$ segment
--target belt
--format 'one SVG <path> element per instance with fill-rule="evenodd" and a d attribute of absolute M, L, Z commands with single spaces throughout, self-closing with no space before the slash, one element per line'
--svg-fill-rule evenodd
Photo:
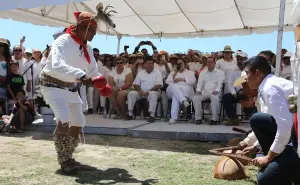
<path fill-rule="evenodd" d="M 42 86 L 48 87 L 52 87 L 67 90 L 73 92 L 77 92 L 82 84 L 81 82 L 75 82 L 73 83 L 69 82 L 65 82 L 58 79 L 45 74 L 46 73 L 42 73 L 40 77 L 39 84 Z"/>

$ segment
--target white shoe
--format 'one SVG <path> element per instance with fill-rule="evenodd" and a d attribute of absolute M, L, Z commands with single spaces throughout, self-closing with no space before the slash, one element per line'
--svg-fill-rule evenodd
<path fill-rule="evenodd" d="M 184 107 L 186 108 L 190 106 L 189 102 L 186 100 L 184 100 L 183 103 Z"/>
<path fill-rule="evenodd" d="M 177 123 L 176 122 L 176 120 L 174 119 L 170 119 L 169 121 L 169 125 Z"/>

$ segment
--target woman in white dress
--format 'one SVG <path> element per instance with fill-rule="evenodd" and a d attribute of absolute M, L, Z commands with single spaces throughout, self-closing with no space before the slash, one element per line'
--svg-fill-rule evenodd
<path fill-rule="evenodd" d="M 122 57 L 118 57 L 115 59 L 116 63 L 116 68 L 110 72 L 109 77 L 109 85 L 112 87 L 113 93 L 110 99 L 112 106 L 117 112 L 115 119 L 124 117 L 125 109 L 126 102 L 128 93 L 133 82 L 133 76 L 131 71 L 129 68 L 125 68 L 124 63 Z"/>
<path fill-rule="evenodd" d="M 171 118 L 169 124 L 175 124 L 178 117 L 178 112 L 181 104 L 182 104 L 186 107 L 190 106 L 189 105 L 188 100 L 192 100 L 192 99 L 194 95 L 194 91 L 193 86 L 195 85 L 196 81 L 195 75 L 194 72 L 186 69 L 186 65 L 182 59 L 177 60 L 177 67 L 176 71 L 171 72 L 165 82 L 169 85 L 167 89 L 167 93 L 168 97 L 172 99 L 171 114 Z"/>
<path fill-rule="evenodd" d="M 230 91 L 230 85 L 228 82 L 230 78 L 231 78 L 233 73 L 237 67 L 237 63 L 234 58 L 233 56 L 234 50 L 233 52 L 231 48 L 228 44 L 226 47 L 225 45 L 223 52 L 222 50 L 223 56 L 223 58 L 218 60 L 216 64 L 216 68 L 223 71 L 225 74 L 225 92 L 223 93 L 229 93 Z"/>

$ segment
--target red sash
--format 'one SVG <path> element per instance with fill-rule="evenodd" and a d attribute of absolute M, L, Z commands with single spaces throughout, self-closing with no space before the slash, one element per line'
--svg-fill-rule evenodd
<path fill-rule="evenodd" d="M 86 58 L 89 64 L 90 64 L 90 58 L 89 54 L 87 50 L 87 44 L 83 43 L 77 36 L 73 31 L 75 27 L 74 26 L 70 26 L 66 31 L 66 33 L 67 33 L 72 37 L 74 41 L 80 45 L 83 49 L 85 58 Z"/>
<path fill-rule="evenodd" d="M 294 127 L 297 139 L 298 139 L 298 124 L 297 113 L 295 113 L 294 116 Z"/>

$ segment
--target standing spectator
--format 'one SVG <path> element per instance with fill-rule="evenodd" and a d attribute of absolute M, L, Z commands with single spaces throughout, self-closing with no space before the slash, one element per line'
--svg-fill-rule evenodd
<path fill-rule="evenodd" d="M 135 104 L 137 100 L 139 100 L 143 98 L 146 98 L 149 103 L 149 109 L 150 117 L 147 121 L 151 123 L 155 122 L 155 116 L 154 118 L 157 103 L 157 99 L 161 96 L 160 95 L 159 91 L 163 84 L 161 74 L 160 72 L 154 69 L 154 62 L 152 57 L 150 56 L 146 56 L 145 59 L 145 70 L 139 72 L 133 83 L 134 86 L 136 91 L 133 91 L 129 92 L 128 97 L 128 111 L 129 111 L 128 115 L 126 119 L 128 120 L 132 120 L 133 118 L 133 109 Z"/>
<path fill-rule="evenodd" d="M 187 100 L 192 100 L 192 99 L 194 95 L 194 91 L 193 86 L 194 86 L 196 82 L 196 78 L 195 77 L 194 72 L 186 69 L 186 65 L 182 59 L 179 59 L 177 63 L 177 70 L 170 73 L 167 79 L 166 78 L 166 83 L 169 85 L 167 89 L 167 93 L 168 97 L 172 99 L 171 116 L 171 118 L 169 122 L 171 124 L 175 124 L 178 117 L 178 113 L 181 103 L 185 107 L 191 106 L 190 105 Z"/>
<path fill-rule="evenodd" d="M 241 94 L 242 90 L 242 86 L 240 86 L 234 87 L 234 82 L 240 77 L 245 66 L 244 67 L 244 63 L 247 58 L 247 54 L 241 51 L 237 51 L 237 67 L 232 74 L 231 78 L 228 80 L 229 92 L 224 94 L 222 98 L 223 105 L 227 116 L 228 116 L 229 120 L 226 124 L 227 126 L 238 125 L 239 125 L 239 120 L 238 120 L 236 112 L 237 112 L 236 104 L 238 103 L 237 98 L 240 92 Z"/>
<path fill-rule="evenodd" d="M 117 114 L 115 118 L 114 119 L 120 118 L 124 118 L 125 114 L 125 108 L 126 104 L 127 96 L 130 90 L 130 88 L 133 82 L 133 76 L 130 69 L 124 67 L 124 63 L 122 58 L 117 56 L 116 61 L 116 69 L 113 70 L 109 75 L 109 81 L 108 79 L 109 84 L 112 88 L 113 92 L 112 96 L 110 98 L 111 103 L 113 107 L 117 112 Z"/>
<path fill-rule="evenodd" d="M 161 73 L 163 80 L 163 84 L 164 84 L 161 90 L 162 90 L 162 96 L 163 112 L 165 116 L 167 113 L 168 103 L 168 99 L 166 91 L 168 85 L 165 82 L 166 79 L 170 73 L 172 68 L 172 66 L 168 61 L 168 53 L 164 51 L 160 51 L 159 55 L 157 55 L 157 63 L 155 63 L 154 68 L 161 72 Z M 158 108 L 158 114 L 160 117 L 161 113 L 160 107 L 158 107 Z"/>
<path fill-rule="evenodd" d="M 24 53 L 24 58 L 28 61 L 32 60 L 32 50 L 27 48 Z"/>
<path fill-rule="evenodd" d="M 225 45 L 223 52 L 222 50 L 223 56 L 223 58 L 218 60 L 216 64 L 216 68 L 223 71 L 225 74 L 225 93 L 228 93 L 230 90 L 229 84 L 228 82 L 231 77 L 232 77 L 232 74 L 237 67 L 236 63 L 238 63 L 234 60 L 233 56 L 234 50 L 233 52 L 231 48 L 228 44 L 226 47 Z"/>
<path fill-rule="evenodd" d="M 290 80 L 292 76 L 291 62 L 290 59 L 293 55 L 294 54 L 290 52 L 286 52 L 286 53 L 282 58 L 282 67 L 281 67 L 282 69 L 280 73 L 280 76 L 286 79 Z"/>
<path fill-rule="evenodd" d="M 144 62 L 144 57 L 145 55 L 141 52 L 139 52 L 136 54 L 137 58 L 137 59 L 135 63 L 132 67 L 131 70 L 133 74 L 134 77 L 136 77 L 138 73 L 139 72 L 145 69 Z"/>
<path fill-rule="evenodd" d="M 1 63 L 0 70 L 0 115 L 4 114 L 3 113 L 3 110 L 7 96 L 6 81 L 8 70 L 8 66 L 7 64 L 11 62 L 11 57 L 7 41 L 5 39 L 1 38 L 0 39 L 0 65 Z"/>
<path fill-rule="evenodd" d="M 202 118 L 203 120 L 202 113 L 202 101 L 209 99 L 211 100 L 212 118 L 210 125 L 215 125 L 217 124 L 220 105 L 220 101 L 221 91 L 225 76 L 223 71 L 220 70 L 216 68 L 216 63 L 212 57 L 207 58 L 207 71 L 201 73 L 199 77 L 196 92 L 197 90 L 196 94 L 193 99 L 193 102 L 195 110 L 195 118 L 196 124 L 202 124 Z"/>

